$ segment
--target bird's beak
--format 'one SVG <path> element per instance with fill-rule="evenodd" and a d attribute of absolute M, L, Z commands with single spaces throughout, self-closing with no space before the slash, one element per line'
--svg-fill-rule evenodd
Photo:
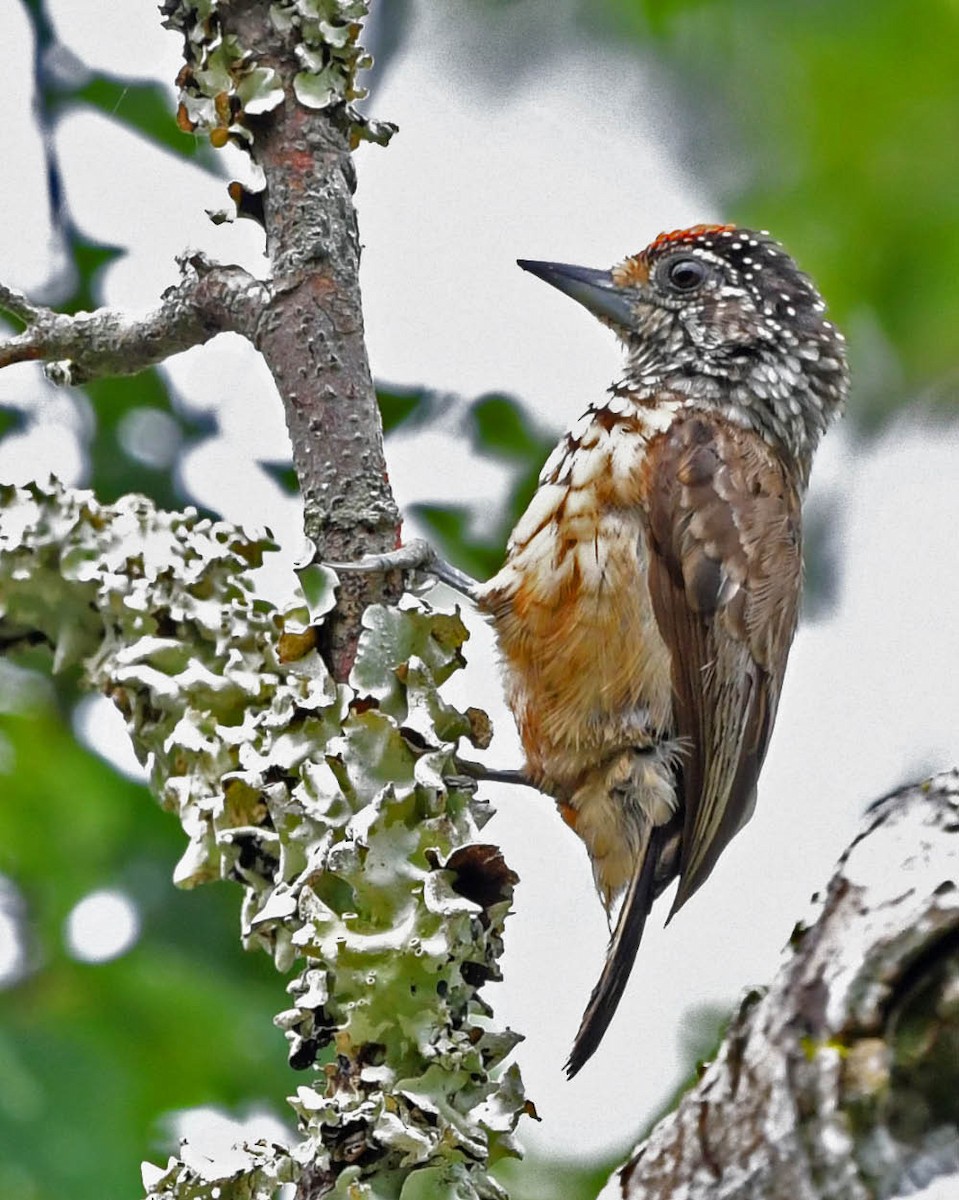
<path fill-rule="evenodd" d="M 520 267 L 542 279 L 581 304 L 600 319 L 608 320 L 619 326 L 629 326 L 634 318 L 631 300 L 628 293 L 614 283 L 611 272 L 565 264 L 527 260 L 517 260 Z"/>

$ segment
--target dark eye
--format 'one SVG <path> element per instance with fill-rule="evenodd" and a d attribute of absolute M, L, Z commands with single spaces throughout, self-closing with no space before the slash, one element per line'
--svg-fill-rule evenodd
<path fill-rule="evenodd" d="M 684 257 L 673 261 L 667 266 L 666 277 L 671 287 L 680 292 L 690 292 L 699 287 L 705 280 L 708 274 L 707 267 L 698 259 L 690 257 Z"/>

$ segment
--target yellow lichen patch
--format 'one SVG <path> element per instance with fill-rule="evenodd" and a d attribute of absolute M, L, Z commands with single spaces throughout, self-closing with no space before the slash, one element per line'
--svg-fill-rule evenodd
<path fill-rule="evenodd" d="M 302 658 L 316 647 L 317 643 L 316 629 L 312 626 L 306 626 L 303 630 L 290 627 L 285 628 L 279 637 L 277 651 L 279 661 L 284 664 L 296 661 Z"/>

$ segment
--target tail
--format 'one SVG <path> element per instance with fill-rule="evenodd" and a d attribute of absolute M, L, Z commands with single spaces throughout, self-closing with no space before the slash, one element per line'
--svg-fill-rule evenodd
<path fill-rule="evenodd" d="M 568 1079 L 572 1079 L 596 1051 L 615 1013 L 630 975 L 654 896 L 654 878 L 665 827 L 653 827 L 640 870 L 633 875 L 623 900 L 616 926 L 609 945 L 603 970 L 590 998 L 565 1067 Z"/>

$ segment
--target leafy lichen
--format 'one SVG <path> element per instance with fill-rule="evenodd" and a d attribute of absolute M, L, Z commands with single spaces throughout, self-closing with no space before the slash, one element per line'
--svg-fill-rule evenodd
<path fill-rule="evenodd" d="M 178 120 L 183 131 L 205 130 L 215 146 L 232 139 L 245 146 L 253 141 L 252 121 L 284 103 L 285 78 L 263 45 L 245 46 L 236 33 L 224 30 L 224 5 L 218 0 L 165 0 L 161 7 L 165 26 L 183 33 L 185 65 L 177 79 L 180 90 Z M 272 35 L 296 65 L 288 80 L 297 102 L 308 108 L 331 111 L 349 127 L 353 144 L 363 139 L 386 144 L 397 128 L 393 124 L 368 118 L 355 105 L 368 94 L 357 80 L 358 73 L 373 64 L 370 56 L 359 43 L 359 35 L 368 10 L 368 0 L 275 0 L 268 9 Z"/>
<path fill-rule="evenodd" d="M 322 1048 L 335 1043 L 334 1058 L 291 1096 L 303 1139 L 296 1147 L 247 1146 L 228 1170 L 182 1158 L 147 1171 L 150 1194 L 159 1197 L 266 1197 L 308 1168 L 333 1194 L 354 1197 L 497 1196 L 488 1162 L 516 1151 L 512 1133 L 525 1102 L 515 1065 L 493 1078 L 519 1038 L 493 1028 L 478 989 L 498 975 L 502 933 L 515 879 L 495 849 L 477 840 L 489 812 L 457 765 L 457 744 L 475 725 L 442 698 L 438 686 L 460 666 L 467 633 L 457 614 L 434 612 L 410 598 L 400 609 L 370 608 L 348 686 L 334 683 L 316 649 L 315 624 L 333 604 L 333 577 L 310 571 L 310 608 L 301 595 L 286 612 L 257 597 L 253 572 L 273 542 L 194 513 L 161 513 L 139 496 L 101 507 L 90 494 L 50 487 L 0 488 L 0 617 L 6 642 L 48 640 L 58 667 L 81 662 L 89 683 L 117 702 L 161 804 L 179 817 L 190 841 L 175 874 L 184 887 L 223 877 L 243 885 L 242 933 L 245 944 L 267 949 L 280 971 L 300 970 L 287 988 L 291 1001 L 276 1019 L 289 1041 L 291 1066 L 309 1071 Z"/>

